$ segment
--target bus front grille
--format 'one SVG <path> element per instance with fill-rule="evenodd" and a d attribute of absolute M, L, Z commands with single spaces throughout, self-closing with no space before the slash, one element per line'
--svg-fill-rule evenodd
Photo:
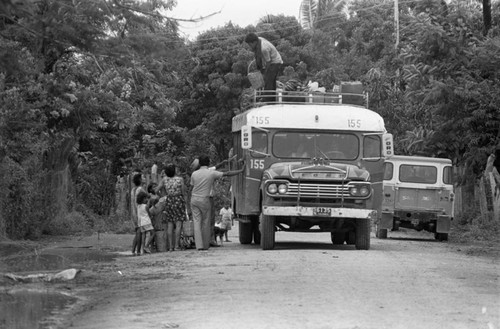
<path fill-rule="evenodd" d="M 336 198 L 349 197 L 350 195 L 348 186 L 345 186 L 333 184 L 320 184 L 300 183 L 302 184 L 294 183 L 288 183 L 288 190 L 285 195 L 288 197 L 296 197 L 323 198 L 329 198 L 331 199 Z"/>

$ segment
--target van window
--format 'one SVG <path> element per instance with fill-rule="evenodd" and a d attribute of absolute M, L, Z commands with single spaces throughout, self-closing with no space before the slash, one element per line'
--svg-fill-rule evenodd
<path fill-rule="evenodd" d="M 410 165 L 401 165 L 399 172 L 399 180 L 402 182 L 414 183 L 418 183 L 433 184 L 437 182 L 437 168 L 432 166 Z"/>
<path fill-rule="evenodd" d="M 384 165 L 384 180 L 392 180 L 393 176 L 393 173 L 394 167 L 393 163 L 389 162 L 385 162 Z"/>
<path fill-rule="evenodd" d="M 252 157 L 258 158 L 265 157 L 267 153 L 268 142 L 267 133 L 266 133 L 262 131 L 256 131 L 252 132 L 252 151 L 251 153 Z M 258 152 L 253 152 L 253 151 L 257 151 Z"/>
<path fill-rule="evenodd" d="M 370 136 L 365 136 L 363 140 L 363 157 L 368 158 L 380 158 L 381 156 L 381 141 L 380 136 L 374 135 L 368 135 Z"/>
<path fill-rule="evenodd" d="M 452 167 L 450 166 L 445 166 L 443 172 L 443 183 L 446 184 L 452 185 L 453 183 L 453 176 Z"/>
<path fill-rule="evenodd" d="M 313 133 L 292 131 L 288 132 L 284 131 L 280 131 L 274 135 L 272 143 L 272 151 L 275 156 L 279 158 L 296 158 L 300 159 L 309 158 L 321 158 L 331 160 L 353 160 L 357 158 L 359 153 L 359 141 L 357 136 L 353 134 L 319 133 Z"/>

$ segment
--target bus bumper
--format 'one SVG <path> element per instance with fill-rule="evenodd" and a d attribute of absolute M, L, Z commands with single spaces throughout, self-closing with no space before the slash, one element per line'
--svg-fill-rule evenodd
<path fill-rule="evenodd" d="M 267 206 L 263 206 L 263 214 L 269 216 L 290 216 L 299 217 L 344 218 L 358 218 L 377 219 L 377 211 L 370 209 L 339 208 L 323 208 L 294 206 L 290 207 Z"/>

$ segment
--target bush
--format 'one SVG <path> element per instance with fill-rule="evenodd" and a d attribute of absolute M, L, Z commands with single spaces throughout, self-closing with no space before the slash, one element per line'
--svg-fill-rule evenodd
<path fill-rule="evenodd" d="M 51 235 L 62 235 L 85 234 L 92 234 L 92 224 L 93 220 L 81 213 L 76 211 L 71 212 L 54 219 L 49 222 L 47 229 L 47 233 Z"/>
<path fill-rule="evenodd" d="M 476 216 L 473 220 L 469 221 L 460 220 L 458 221 L 454 221 L 452 238 L 457 242 L 467 243 L 480 242 L 478 241 L 487 242 L 500 242 L 500 222 L 493 220 L 483 220 L 480 216 Z"/>

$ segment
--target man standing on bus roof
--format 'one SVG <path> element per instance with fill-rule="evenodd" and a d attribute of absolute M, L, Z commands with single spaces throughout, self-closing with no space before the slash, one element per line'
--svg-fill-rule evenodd
<path fill-rule="evenodd" d="M 224 176 L 233 176 L 244 172 L 245 166 L 244 162 L 242 168 L 238 170 L 222 172 L 215 170 L 209 170 L 210 158 L 204 155 L 199 157 L 200 168 L 191 174 L 190 185 L 192 186 L 191 197 L 191 205 L 190 209 L 192 213 L 194 222 L 195 243 L 198 250 L 206 250 L 210 247 L 211 229 L 211 224 L 210 217 L 212 210 L 212 205 L 210 199 L 211 193 L 215 180 L 223 177 Z"/>
<path fill-rule="evenodd" d="M 281 56 L 273 44 L 264 38 L 257 36 L 254 32 L 246 34 L 245 41 L 249 46 L 255 55 L 255 60 L 257 68 L 262 72 L 264 80 L 264 90 L 276 90 L 276 79 L 283 63 Z"/>

